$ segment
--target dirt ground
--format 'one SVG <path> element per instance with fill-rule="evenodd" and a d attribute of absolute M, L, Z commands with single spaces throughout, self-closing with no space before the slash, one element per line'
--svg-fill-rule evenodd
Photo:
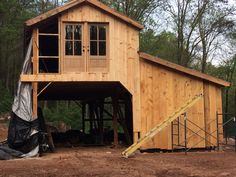
<path fill-rule="evenodd" d="M 108 147 L 88 147 L 90 148 L 81 147 L 79 148 L 72 148 L 60 149 L 55 153 L 49 153 L 39 158 L 27 159 L 4 161 L 0 161 L 0 176 L 7 176 L 16 177 L 43 176 L 47 177 L 66 176 L 71 177 L 75 176 L 84 177 L 106 177 L 110 176 L 115 177 L 119 177 L 123 176 L 128 177 L 167 177 L 171 176 L 176 177 L 217 177 L 215 176 L 224 177 L 236 177 L 236 154 L 232 152 L 195 152 L 188 153 L 188 156 L 181 153 L 138 153 L 134 157 L 127 159 L 121 157 L 120 152 L 124 149 L 112 149 Z"/>
<path fill-rule="evenodd" d="M 22 159 L 6 161 L 0 161 L 0 177 L 10 176 L 11 177 L 31 177 L 35 176 L 52 177 L 65 176 L 72 177 L 76 176 L 81 177 L 119 177 L 123 176 L 128 177 L 219 177 L 236 177 L 236 153 L 229 150 L 226 152 L 190 152 L 186 155 L 183 153 L 137 153 L 132 158 L 126 159 L 121 156 L 121 152 L 124 150 L 123 148 L 115 149 L 108 147 L 78 147 L 76 148 L 65 148 L 59 149 L 54 153 L 49 153 L 45 154 L 41 157 L 29 159 Z M 2 131 L 0 134 L 0 139 L 5 139 L 6 133 Z M 0 130 L 5 128 L 1 126 Z"/>
<path fill-rule="evenodd" d="M 0 142 L 6 140 L 8 132 L 7 127 L 8 127 L 6 123 L 0 123 Z"/>

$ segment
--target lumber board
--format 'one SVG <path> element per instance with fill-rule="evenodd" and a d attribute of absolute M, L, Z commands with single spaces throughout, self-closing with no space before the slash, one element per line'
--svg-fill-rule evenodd
<path fill-rule="evenodd" d="M 145 136 L 141 138 L 136 142 L 129 147 L 124 151 L 122 153 L 123 156 L 127 158 L 139 148 L 144 143 L 150 140 L 150 138 L 154 137 L 154 136 L 165 128 L 178 117 L 191 107 L 204 96 L 201 94 L 195 96 L 180 107 L 164 119 L 163 122 L 160 123 L 155 126 L 155 127 L 145 134 Z"/>
<path fill-rule="evenodd" d="M 147 121 L 147 115 L 152 114 L 153 117 L 150 119 L 153 126 L 158 123 L 162 122 L 165 117 L 179 106 L 195 95 L 199 93 L 203 93 L 203 82 L 197 79 L 195 79 L 184 74 L 175 72 L 172 70 L 168 70 L 162 66 L 154 66 L 150 63 L 141 60 L 141 70 L 140 68 L 141 76 L 141 81 L 140 85 L 141 91 L 141 125 L 142 123 L 141 136 L 151 129 L 146 127 Z M 141 148 L 151 148 L 172 149 L 171 134 L 171 126 L 168 126 L 167 128 L 154 137 L 154 142 L 150 144 L 151 140 L 148 144 L 143 144 Z M 204 120 L 204 101 L 202 100 L 195 105 L 187 111 L 187 118 L 194 123 L 204 129 L 205 125 Z M 189 131 L 186 132 L 189 138 L 188 147 L 190 147 L 195 144 L 196 141 L 200 143 L 195 147 L 201 148 L 205 147 L 205 142 L 200 140 L 205 136 L 203 131 L 198 132 L 200 129 L 192 124 L 188 124 Z M 152 96 L 151 100 L 152 112 L 151 114 L 147 107 L 148 100 L 147 99 L 147 95 L 149 89 L 152 90 Z M 180 141 L 184 143 L 184 127 L 182 126 L 180 130 Z M 152 75 L 147 75 L 148 72 L 146 68 L 149 68 L 152 67 Z M 154 80 L 152 84 L 147 84 L 147 81 L 151 78 L 150 77 Z M 190 129 L 198 133 L 200 136 L 195 135 Z M 182 117 L 181 121 L 182 125 L 184 123 Z"/>
<path fill-rule="evenodd" d="M 210 99 L 209 88 L 209 84 L 208 82 L 204 82 L 204 111 L 205 115 L 204 119 L 205 123 L 205 135 L 206 141 L 205 139 L 206 146 L 210 146 L 210 139 L 209 135 L 210 131 L 211 131 L 209 121 L 210 123 Z"/>
<path fill-rule="evenodd" d="M 38 34 L 39 32 L 37 28 L 33 30 L 33 35 L 32 33 L 33 39 L 33 62 L 32 60 L 33 64 L 33 74 L 37 75 L 38 73 L 38 68 L 39 52 L 39 47 L 38 49 L 39 43 Z M 32 103 L 33 101 L 32 106 L 32 119 L 35 120 L 38 116 L 38 83 L 36 82 L 32 82 Z"/>
<path fill-rule="evenodd" d="M 37 112 L 38 106 L 38 84 L 39 83 L 35 82 L 33 83 L 32 84 L 32 89 L 33 93 L 32 96 L 33 94 L 32 99 L 33 103 L 32 108 L 32 120 L 34 120 L 38 118 L 38 110 Z"/>

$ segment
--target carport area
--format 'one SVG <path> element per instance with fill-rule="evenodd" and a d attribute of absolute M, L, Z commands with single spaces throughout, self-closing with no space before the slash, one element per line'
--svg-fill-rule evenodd
<path fill-rule="evenodd" d="M 78 118 L 81 125 L 77 125 L 81 129 L 70 129 L 65 132 L 52 131 L 52 129 L 48 130 L 54 143 L 69 143 L 73 146 L 88 145 L 110 145 L 117 146 L 120 144 L 125 145 L 129 145 L 133 143 L 133 134 L 132 95 L 118 82 L 52 82 L 48 83 L 42 82 L 38 82 L 38 105 L 42 107 L 43 103 L 46 101 L 52 102 L 59 101 L 67 101 L 74 104 L 81 110 Z M 46 122 L 47 118 L 45 118 Z"/>

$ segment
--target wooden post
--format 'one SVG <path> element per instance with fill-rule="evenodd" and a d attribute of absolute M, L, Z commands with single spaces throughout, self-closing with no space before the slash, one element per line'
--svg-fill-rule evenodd
<path fill-rule="evenodd" d="M 38 106 L 38 95 L 37 97 L 38 93 L 38 84 L 37 82 L 33 82 L 32 85 L 32 103 L 33 101 L 32 110 L 32 120 L 34 120 L 38 118 L 38 110 L 37 112 Z"/>
<path fill-rule="evenodd" d="M 217 138 L 217 151 L 219 151 L 219 143 L 220 145 L 219 140 L 219 119 L 218 110 L 216 113 L 216 124 Z"/>
<path fill-rule="evenodd" d="M 103 118 L 104 104 L 103 105 L 104 100 L 99 100 L 97 104 L 96 102 L 95 108 L 95 112 L 97 119 L 98 131 L 97 131 L 99 134 L 99 143 L 102 144 L 103 144 Z"/>
<path fill-rule="evenodd" d="M 101 137 L 100 141 L 101 139 L 101 144 L 103 144 L 104 143 L 103 132 L 104 123 L 103 122 L 104 116 L 103 118 L 104 113 L 103 115 L 104 109 L 104 99 L 102 99 L 102 100 L 99 107 L 100 113 L 100 139 Z"/>
<path fill-rule="evenodd" d="M 39 44 L 38 39 L 38 29 L 34 29 L 33 32 L 33 56 L 32 60 L 33 64 L 33 74 L 37 74 L 38 72 L 38 62 L 39 50 L 38 45 L 39 47 L 38 42 Z M 38 110 L 38 84 L 37 82 L 33 82 L 32 85 L 32 120 L 33 120 L 37 119 L 38 115 L 37 108 Z"/>
<path fill-rule="evenodd" d="M 126 121 L 127 117 L 125 117 L 124 118 L 123 113 L 119 104 L 117 105 L 118 107 L 118 112 L 119 118 L 119 122 L 123 129 L 128 146 L 129 145 L 130 145 L 132 144 L 129 133 L 127 126 L 127 122 L 129 121 Z"/>
<path fill-rule="evenodd" d="M 82 103 L 82 130 L 84 134 L 85 132 L 85 115 L 86 107 L 86 103 Z"/>
<path fill-rule="evenodd" d="M 185 155 L 187 155 L 187 115 L 185 111 L 184 116 L 184 142 L 185 146 L 184 144 L 185 148 Z"/>
<path fill-rule="evenodd" d="M 132 108 L 132 104 L 131 100 L 132 100 L 131 96 L 130 96 L 126 98 L 125 103 L 125 122 L 128 129 L 129 135 L 130 135 L 130 139 L 131 143 L 133 142 L 134 138 L 134 134 L 135 134 L 133 130 L 134 130 L 133 125 L 133 117 Z M 140 139 L 140 132 L 137 132 L 137 139 Z"/>
<path fill-rule="evenodd" d="M 117 120 L 118 108 L 118 103 L 117 98 L 115 95 L 113 98 L 112 96 L 113 110 L 113 123 L 114 139 L 114 147 L 117 147 L 118 145 L 118 124 Z"/>
<path fill-rule="evenodd" d="M 89 103 L 89 113 L 90 127 L 90 133 L 92 133 L 93 127 L 93 116 L 94 112 L 93 111 L 93 107 L 92 103 Z"/>

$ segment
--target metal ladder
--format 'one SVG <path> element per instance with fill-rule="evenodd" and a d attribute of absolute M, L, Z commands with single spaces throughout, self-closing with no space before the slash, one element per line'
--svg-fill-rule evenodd
<path fill-rule="evenodd" d="M 141 138 L 136 142 L 129 147 L 124 151 L 122 153 L 123 156 L 127 158 L 132 154 L 139 148 L 140 148 L 142 144 L 143 144 L 153 137 L 163 129 L 168 126 L 168 125 L 182 114 L 188 109 L 191 107 L 198 101 L 203 97 L 203 94 L 199 94 L 199 95 L 194 96 L 191 100 L 187 101 L 184 105 L 179 108 L 169 116 L 162 122 L 155 126 L 155 127 L 145 134 L 145 136 Z"/>

